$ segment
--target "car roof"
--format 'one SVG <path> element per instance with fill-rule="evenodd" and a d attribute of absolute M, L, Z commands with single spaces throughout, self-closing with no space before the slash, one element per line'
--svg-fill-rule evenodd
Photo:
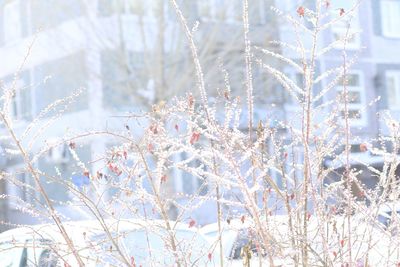
<path fill-rule="evenodd" d="M 237 231 L 243 229 L 247 229 L 253 227 L 253 223 L 251 219 L 245 219 L 242 223 L 242 219 L 232 219 L 228 222 L 226 221 L 222 221 L 221 224 L 221 229 L 224 230 L 233 230 Z M 206 234 L 219 231 L 218 223 L 217 222 L 215 223 L 208 224 L 204 226 L 200 229 L 200 233 Z"/>
<path fill-rule="evenodd" d="M 384 203 L 379 207 L 379 211 L 382 212 L 390 212 L 394 210 L 399 211 L 400 211 L 400 201 L 395 201 L 393 202 L 388 202 Z"/>
<path fill-rule="evenodd" d="M 108 219 L 101 222 L 97 220 L 71 221 L 63 222 L 63 226 L 72 239 L 80 238 L 82 235 L 93 236 L 103 234 L 105 233 L 104 226 L 112 232 L 129 231 L 146 228 L 165 229 L 165 220 L 153 220 L 131 219 L 122 219 L 118 220 L 114 219 Z M 37 224 L 39 225 L 25 226 L 12 229 L 4 232 L 0 234 L 0 242 L 7 240 L 18 240 L 25 239 L 30 235 L 36 236 L 36 238 L 41 236 L 45 239 L 49 238 L 52 239 L 63 240 L 62 236 L 56 224 Z M 171 227 L 175 230 L 195 232 L 197 228 L 191 228 L 185 224 L 173 221 L 169 221 Z"/>

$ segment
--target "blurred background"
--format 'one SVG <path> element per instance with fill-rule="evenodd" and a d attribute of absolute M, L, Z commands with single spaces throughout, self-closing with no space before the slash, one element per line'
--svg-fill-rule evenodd
<path fill-rule="evenodd" d="M 39 116 L 35 129 L 46 128 L 39 137 L 28 136 L 22 141 L 31 147 L 30 154 L 38 153 L 43 145 L 59 143 L 65 137 L 93 130 L 124 128 L 128 124 L 134 135 L 141 136 L 141 128 L 120 116 L 149 110 L 155 105 L 170 101 L 175 96 L 198 95 L 194 66 L 187 38 L 175 10 L 168 0 L 1 0 L 0 5 L 0 85 L 3 93 L 12 90 L 13 100 L 8 111 L 14 120 L 14 129 L 22 135 L 27 125 Z M 345 48 L 348 58 L 356 58 L 348 77 L 348 88 L 350 96 L 349 111 L 353 134 L 352 153 L 381 169 L 382 159 L 359 150 L 360 144 L 389 133 L 383 119 L 388 112 L 399 120 L 400 113 L 400 1 L 388 0 L 364 0 L 358 11 L 332 26 L 318 42 L 319 49 L 330 44 L 330 50 L 321 54 L 317 62 L 318 75 L 343 64 L 344 35 L 351 34 Z M 239 96 L 245 104 L 246 100 L 244 41 L 242 16 L 243 8 L 241 0 L 177 0 L 190 28 L 198 50 L 210 103 L 219 106 L 217 99 L 229 89 L 233 98 Z M 293 47 L 297 45 L 298 33 L 270 7 L 274 6 L 293 16 L 299 17 L 297 9 L 300 5 L 313 10 L 316 1 L 280 0 L 249 0 L 250 35 L 253 57 L 261 58 L 291 78 L 298 87 L 303 88 L 303 73 L 261 51 L 262 49 L 281 54 L 297 62 L 301 58 Z M 255 99 L 255 122 L 260 121 L 282 133 L 282 139 L 290 138 L 289 129 L 301 125 L 301 100 L 296 93 L 290 94 L 261 66 L 254 61 L 252 70 Z M 41 197 L 36 191 L 20 184 L 35 186 L 20 156 L 4 152 L 11 148 L 5 137 L 0 142 L 0 170 L 15 174 L 15 181 L 1 180 L 0 192 L 16 198 L 1 198 L 0 220 L 15 223 L 35 223 L 38 219 L 18 205 L 19 199 L 34 206 Z M 80 187 L 85 183 L 76 171 L 79 167 L 66 143 L 51 149 L 35 161 L 36 166 L 46 173 L 70 180 Z M 99 159 L 117 143 L 114 139 L 101 137 L 79 142 L 75 148 L 80 159 L 91 170 L 104 169 L 105 162 Z M 72 197 L 62 184 L 49 182 L 43 175 L 43 183 L 57 207 L 71 218 L 85 216 L 67 206 Z M 336 99 L 341 86 L 324 94 L 322 90 L 333 80 L 327 77 L 313 89 L 316 97 L 322 92 L 319 103 L 326 106 L 318 117 L 334 111 L 339 113 L 337 123 L 341 123 L 340 111 L 344 106 Z M 202 186 L 202 181 L 184 172 L 176 172 L 168 182 L 169 193 L 193 194 Z M 342 11 L 349 12 L 356 1 L 332 0 L 326 19 L 343 17 Z M 215 221 L 214 204 L 206 203 L 193 216 L 201 224 Z M 359 175 L 365 184 L 372 186 L 378 181 L 367 170 Z M 243 128 L 247 127 L 245 105 L 243 104 Z M 280 175 L 271 170 L 271 176 L 279 183 Z M 46 126 L 55 114 L 57 118 L 51 128 Z M 59 99 L 66 99 L 60 106 L 50 106 Z M 311 28 L 313 22 L 305 19 L 304 25 Z M 0 124 L 0 137 L 5 129 Z M 41 114 L 48 107 L 49 113 Z M 306 46 L 311 42 L 304 39 Z M 298 162 L 302 157 L 299 150 Z"/>

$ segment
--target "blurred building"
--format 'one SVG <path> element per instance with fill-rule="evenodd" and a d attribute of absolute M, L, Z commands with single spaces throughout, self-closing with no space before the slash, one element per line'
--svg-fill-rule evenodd
<path fill-rule="evenodd" d="M 371 172 L 367 165 L 372 166 L 381 171 L 383 167 L 383 158 L 371 152 L 370 147 L 379 148 L 391 153 L 396 142 L 390 141 L 388 137 L 394 135 L 396 127 L 389 119 L 400 120 L 398 106 L 400 87 L 400 56 L 395 51 L 400 43 L 400 31 L 397 27 L 400 13 L 400 2 L 388 0 L 362 1 L 357 11 L 352 14 L 352 7 L 359 1 L 335 0 L 329 2 L 329 16 L 322 18 L 321 22 L 341 20 L 331 25 L 330 29 L 322 31 L 317 48 L 321 55 L 316 61 L 317 72 L 314 76 L 317 82 L 321 74 L 328 73 L 314 87 L 313 95 L 316 101 L 315 105 L 316 111 L 313 115 L 319 125 L 313 126 L 320 129 L 321 136 L 332 127 L 336 128 L 339 132 L 344 130 L 344 113 L 343 84 L 342 80 L 337 78 L 345 61 L 349 66 L 346 71 L 347 77 L 346 85 L 348 92 L 348 115 L 351 133 L 350 140 L 351 149 L 350 161 L 351 167 L 361 171 L 358 177 L 361 182 L 367 188 L 372 188 L 376 186 L 379 180 L 379 176 Z M 306 48 L 311 49 L 310 38 L 306 31 L 298 27 L 298 37 L 289 24 L 283 24 L 280 28 L 280 41 L 292 44 L 299 38 L 304 40 Z M 344 170 L 344 158 L 340 157 L 333 161 L 334 154 L 331 159 L 327 159 L 324 163 L 327 167 L 334 167 L 335 171 L 328 182 L 339 180 Z M 289 11 L 293 16 L 300 15 L 295 13 L 300 4 L 306 7 L 313 7 L 312 1 L 287 1 L 276 2 L 280 8 Z M 304 87 L 304 79 L 303 74 L 294 68 L 288 66 L 286 72 L 290 75 L 300 88 Z M 288 46 L 282 46 L 283 53 L 297 62 L 301 61 L 299 54 Z M 312 14 L 305 13 L 305 26 L 311 28 L 313 23 Z M 336 120 L 334 125 L 324 122 L 322 118 L 328 118 L 327 114 L 335 114 Z M 297 115 L 297 119 L 293 119 L 291 123 L 301 123 L 301 118 Z M 344 145 L 340 145 L 337 154 L 344 152 Z M 338 142 L 332 138 L 326 143 Z M 296 114 L 302 113 L 296 112 L 290 118 L 296 118 Z M 347 43 L 343 42 L 347 35 Z M 328 9 L 323 4 L 322 8 Z M 290 110 L 296 110 L 296 106 Z"/>
<path fill-rule="evenodd" d="M 8 111 L 14 120 L 13 127 L 23 144 L 31 147 L 30 153 L 35 156 L 42 147 L 62 142 L 65 137 L 95 129 L 123 129 L 128 122 L 114 116 L 148 109 L 162 100 L 169 99 L 176 95 L 182 95 L 195 86 L 194 69 L 186 38 L 175 12 L 168 1 L 95 0 L 91 1 L 74 0 L 68 1 L 26 0 L 0 1 L 1 14 L 0 27 L 0 55 L 3 63 L 0 67 L 1 86 L 4 92 L 11 91 L 14 95 Z M 239 91 L 244 89 L 244 68 L 237 68 L 244 65 L 244 50 L 241 1 L 178 1 L 190 27 L 195 27 L 197 20 L 201 25 L 195 35 L 211 101 L 216 95 L 217 89 L 225 84 L 220 64 L 230 73 L 232 90 Z M 5 172 L 14 174 L 15 180 L 2 184 L 3 192 L 31 204 L 40 197 L 20 155 L 4 153 L 2 157 L 6 159 L 1 167 Z M 44 172 L 65 181 L 76 181 L 82 169 L 69 152 L 68 142 L 46 151 L 33 163 Z M 251 2 L 250 28 L 254 44 L 264 46 L 276 36 L 276 27 L 271 27 L 270 1 L 261 0 Z M 76 149 L 81 161 L 93 171 L 104 169 L 104 161 L 97 161 L 116 141 L 111 138 L 92 138 L 91 141 L 79 141 Z M 266 105 L 274 102 L 283 103 L 283 94 L 275 94 L 260 69 L 254 68 L 255 88 L 258 96 L 269 95 L 259 104 Z M 190 175 L 179 173 L 168 183 L 174 192 L 193 193 L 201 186 L 201 182 Z M 16 198 L 5 201 L 1 214 L 12 223 L 26 223 L 32 220 L 30 214 L 22 214 Z M 55 204 L 71 200 L 67 189 L 60 183 L 50 182 L 44 175 L 41 181 Z M 40 118 L 30 132 L 24 135 L 24 130 L 36 117 Z M 1 146 L 7 151 L 13 148 L 5 137 Z M 52 103 L 62 98 L 68 99 L 55 107 Z M 20 182 L 32 185 L 31 189 L 21 186 Z M 2 126 L 1 130 L 6 136 L 7 130 Z"/>

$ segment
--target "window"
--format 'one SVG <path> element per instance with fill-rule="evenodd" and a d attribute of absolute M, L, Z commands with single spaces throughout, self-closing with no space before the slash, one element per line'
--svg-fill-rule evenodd
<path fill-rule="evenodd" d="M 344 80 L 338 84 L 337 91 L 340 97 L 339 99 L 340 103 L 341 113 L 341 118 L 345 119 L 344 104 L 345 99 L 343 93 L 343 85 L 344 81 L 347 85 L 348 105 L 348 117 L 353 125 L 357 126 L 361 126 L 365 124 L 366 120 L 366 115 L 363 111 L 365 104 L 365 97 L 363 88 L 361 75 L 357 73 L 354 73 L 347 75 L 347 79 Z"/>
<path fill-rule="evenodd" d="M 145 66 L 144 62 L 145 58 L 143 53 L 130 51 L 126 53 L 120 50 L 116 51 L 111 50 L 107 50 L 102 53 L 102 67 L 103 89 L 103 105 L 106 107 L 121 110 L 132 109 L 136 105 L 137 108 L 138 101 L 151 102 L 151 83 L 149 83 L 149 75 L 148 70 Z M 146 96 L 140 95 L 144 90 L 150 99 L 146 99 Z"/>
<path fill-rule="evenodd" d="M 39 112 L 55 101 L 66 98 L 76 92 L 81 88 L 86 88 L 87 77 L 85 55 L 84 53 L 78 53 L 43 64 L 35 68 L 34 71 L 35 83 L 40 85 L 35 91 L 37 92 L 36 100 L 37 98 L 36 104 Z M 73 98 L 67 106 L 65 112 L 74 112 L 82 110 L 88 107 L 87 92 L 83 89 L 83 92 L 77 97 Z M 52 110 L 45 115 L 49 116 L 54 115 L 59 110 L 64 108 L 66 104 L 61 104 L 56 110 Z"/>
<path fill-rule="evenodd" d="M 24 172 L 19 171 L 21 172 L 16 172 L 13 176 L 13 180 L 10 180 L 7 184 L 7 194 L 11 196 L 13 196 L 9 199 L 10 207 L 13 208 L 18 208 L 24 205 L 20 201 L 29 202 L 31 199 L 28 193 L 33 193 L 28 189 L 27 185 L 30 185 L 30 181 L 29 174 Z"/>
<path fill-rule="evenodd" d="M 137 15 L 148 16 L 158 16 L 160 10 L 160 4 L 164 5 L 165 16 L 170 16 L 168 9 L 170 8 L 168 1 L 155 1 L 123 0 L 112 0 L 114 1 L 106 0 L 99 0 L 98 7 L 98 11 L 101 16 L 110 16 L 116 14 L 120 15 L 125 14 Z M 171 14 L 175 15 L 174 13 Z"/>
<path fill-rule="evenodd" d="M 338 43 L 334 46 L 339 49 L 343 49 L 344 41 L 346 41 L 346 48 L 352 49 L 356 49 L 360 47 L 359 22 L 358 17 L 355 13 L 351 14 L 344 19 L 338 20 L 332 27 L 333 41 L 338 41 Z M 342 0 L 338 1 L 333 2 L 334 5 L 331 12 L 331 18 L 334 19 L 340 17 L 339 9 L 343 8 L 345 12 L 352 9 L 356 3 L 354 0 Z M 346 38 L 347 36 L 347 40 L 343 40 Z"/>
<path fill-rule="evenodd" d="M 31 105 L 31 90 L 29 82 L 29 72 L 25 71 L 16 77 L 12 75 L 5 77 L 2 84 L 3 90 L 11 90 L 13 98 L 12 100 L 10 109 L 11 113 L 11 117 L 16 120 L 29 120 L 32 118 Z"/>
<path fill-rule="evenodd" d="M 391 109 L 399 109 L 400 107 L 400 71 L 389 71 L 387 72 L 386 73 L 386 85 L 387 93 L 388 107 Z"/>
<path fill-rule="evenodd" d="M 129 1 L 125 3 L 126 5 L 126 10 L 129 12 L 127 13 L 138 15 L 142 15 L 144 11 L 144 7 L 142 2 L 140 1 Z"/>
<path fill-rule="evenodd" d="M 303 90 L 304 86 L 304 76 L 302 73 L 294 71 L 288 71 L 287 70 L 286 75 L 296 86 L 302 90 Z M 294 90 L 292 88 L 292 92 L 290 92 L 285 88 L 283 88 L 283 90 L 285 98 L 285 102 L 286 106 L 296 106 L 300 107 L 298 98 L 297 100 L 293 94 L 294 94 L 298 97 L 300 97 L 298 93 Z"/>
<path fill-rule="evenodd" d="M 66 1 L 52 0 L 33 0 L 35 1 L 30 1 L 31 5 L 32 27 L 33 27 L 32 32 L 34 32 L 40 29 L 47 29 L 58 25 L 68 20 L 81 16 L 82 12 L 82 0 L 70 0 Z"/>
<path fill-rule="evenodd" d="M 18 120 L 25 119 L 30 119 L 31 117 L 30 102 L 30 88 L 21 80 L 19 80 L 15 82 L 15 91 L 13 95 L 12 110 L 12 115 L 14 119 Z M 9 85 L 12 86 L 12 84 Z"/>
<path fill-rule="evenodd" d="M 400 1 L 392 0 L 381 0 L 381 16 L 382 33 L 385 37 L 389 37 L 400 38 Z"/>
<path fill-rule="evenodd" d="M 105 0 L 100 0 L 98 4 L 99 12 L 101 15 L 105 16 L 109 16 L 113 14 L 122 14 L 127 13 L 138 14 L 142 14 L 143 4 L 139 1 L 135 1 L 117 0 L 113 1 Z"/>
<path fill-rule="evenodd" d="M 3 16 L 4 22 L 3 21 L 4 29 L 4 37 L 5 43 L 6 43 L 18 40 L 21 36 L 21 27 L 20 8 L 20 4 L 18 0 L 15 0 L 8 3 L 4 6 Z"/>
<path fill-rule="evenodd" d="M 202 1 L 198 1 L 198 11 L 199 17 L 209 19 L 213 18 L 212 17 L 212 8 L 211 1 L 209 0 L 206 0 Z"/>
<path fill-rule="evenodd" d="M 242 22 L 242 1 L 236 0 L 203 0 L 198 2 L 198 14 L 200 18 L 207 20 L 230 21 L 237 21 Z"/>

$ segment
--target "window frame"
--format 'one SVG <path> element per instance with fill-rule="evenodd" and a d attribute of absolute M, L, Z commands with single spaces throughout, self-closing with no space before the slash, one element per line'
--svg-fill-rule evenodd
<path fill-rule="evenodd" d="M 290 111 L 296 111 L 301 110 L 301 106 L 299 102 L 295 102 L 297 101 L 292 94 L 288 92 L 286 88 L 283 88 L 284 92 L 284 104 L 285 110 Z M 304 73 L 302 73 L 292 68 L 285 70 L 284 73 L 289 79 L 301 89 L 305 88 L 304 87 Z M 302 84 L 299 84 L 299 75 L 303 76 L 302 77 Z M 296 93 L 297 97 L 299 97 L 300 96 Z"/>
<path fill-rule="evenodd" d="M 10 105 L 11 105 L 10 110 L 10 115 L 12 119 L 20 121 L 28 121 L 32 116 L 32 108 L 31 103 L 29 107 L 30 109 L 31 110 L 26 113 L 23 112 L 23 107 L 22 109 L 23 101 L 23 96 L 21 90 L 29 90 L 28 86 L 22 78 L 18 78 L 18 79 L 13 78 L 13 80 L 8 82 L 4 83 L 4 87 L 8 90 L 12 90 L 13 94 L 12 99 Z M 30 91 L 28 96 L 27 94 L 27 96 L 30 102 L 32 97 L 31 92 Z"/>
<path fill-rule="evenodd" d="M 400 110 L 400 70 L 389 70 L 385 72 L 385 86 L 388 102 L 388 108 L 391 110 Z M 394 90 L 395 96 L 391 97 L 389 95 L 389 90 L 388 81 L 389 77 L 393 78 L 395 83 L 394 86 L 395 86 Z M 395 99 L 396 103 L 392 104 L 390 103 L 389 99 Z"/>
<path fill-rule="evenodd" d="M 393 19 L 397 19 L 400 24 L 400 16 L 391 16 L 391 14 L 394 15 L 394 11 L 393 6 L 391 7 L 390 5 L 398 5 L 396 9 L 400 10 L 400 1 L 384 0 L 380 0 L 380 16 L 381 24 L 382 36 L 389 38 L 400 38 L 400 28 L 398 27 L 393 27 L 393 25 L 399 25 L 394 22 L 393 24 Z M 388 29 L 387 26 L 392 26 L 391 29 Z M 389 4 L 389 7 L 385 7 L 385 3 L 387 5 Z M 392 30 L 397 28 L 397 32 Z M 387 10 L 393 11 L 391 12 L 387 12 Z M 392 23 L 390 23 L 390 18 L 392 21 Z"/>
<path fill-rule="evenodd" d="M 197 2 L 197 6 L 198 16 L 202 21 L 219 22 L 224 22 L 232 24 L 238 24 L 242 23 L 242 12 L 239 17 L 238 15 L 235 9 L 234 4 L 238 4 L 242 1 L 234 0 L 235 1 L 227 0 L 202 0 Z M 209 10 L 208 16 L 205 16 L 200 13 L 200 9 L 201 9 L 200 5 L 204 4 L 207 3 Z M 220 9 L 224 10 L 224 14 L 223 18 L 219 17 L 218 10 L 222 10 Z M 261 15 L 261 10 L 260 13 Z"/>
<path fill-rule="evenodd" d="M 22 31 L 21 14 L 20 12 L 21 8 L 21 4 L 20 0 L 14 0 L 6 3 L 5 4 L 3 8 L 3 32 L 4 44 L 6 45 L 15 43 L 21 39 L 22 37 Z M 10 24 L 14 26 L 12 27 L 5 27 L 5 25 L 10 25 Z M 12 21 L 11 22 L 7 21 L 6 22 L 7 18 Z M 9 34 L 12 33 L 11 35 Z"/>
<path fill-rule="evenodd" d="M 367 119 L 366 115 L 362 112 L 366 105 L 366 101 L 364 77 L 363 73 L 359 70 L 355 70 L 345 74 L 348 76 L 353 75 L 357 75 L 359 83 L 357 86 L 352 86 L 348 84 L 346 85 L 348 94 L 351 90 L 351 92 L 360 92 L 360 103 L 350 103 L 350 100 L 347 104 L 347 108 L 348 112 L 355 109 L 359 111 L 360 118 L 356 119 L 349 117 L 350 125 L 357 127 L 361 127 L 366 125 Z M 340 102 L 339 107 L 339 112 L 340 112 L 339 116 L 341 121 L 344 122 L 344 119 L 341 114 L 344 108 L 344 104 Z M 343 85 L 338 83 L 336 87 L 337 94 L 341 94 L 343 91 Z"/>
<path fill-rule="evenodd" d="M 134 2 L 127 0 L 121 0 L 120 6 L 115 6 L 111 5 L 109 6 L 105 5 L 100 0 L 97 8 L 98 10 L 97 12 L 100 17 L 109 17 L 117 15 L 124 16 L 133 16 L 142 17 L 148 19 L 153 19 L 157 17 L 158 13 L 156 12 L 156 8 L 155 1 L 138 1 L 141 7 L 138 6 L 137 12 L 130 12 L 134 10 L 130 4 Z M 169 18 L 175 14 L 172 9 L 168 2 L 162 1 L 163 7 L 163 13 L 165 18 Z M 108 0 L 102 0 L 107 2 Z M 141 8 L 141 10 L 138 9 Z"/>
<path fill-rule="evenodd" d="M 338 41 L 347 35 L 349 36 L 354 35 L 346 41 L 346 49 L 355 50 L 360 48 L 361 44 L 361 35 L 360 22 L 358 14 L 354 13 L 349 15 L 352 19 L 346 19 L 342 21 L 337 22 L 332 25 L 331 31 L 333 42 L 337 42 L 332 46 L 337 49 L 343 49 L 344 45 L 344 41 Z M 338 12 L 336 9 L 331 12 L 331 17 L 338 16 Z M 337 39 L 335 38 L 335 34 L 338 34 L 341 38 Z M 353 39 L 353 42 L 349 42 Z"/>
<path fill-rule="evenodd" d="M 36 194 L 32 192 L 28 192 L 26 188 L 21 188 L 13 182 L 8 182 L 6 188 L 7 195 L 14 196 L 18 197 L 20 199 L 26 203 L 34 204 L 33 199 L 35 196 L 29 194 Z M 23 171 L 24 165 L 18 164 L 8 169 L 9 172 L 13 172 L 15 177 L 18 181 L 28 185 L 30 185 L 31 180 L 29 176 L 29 172 Z M 20 204 L 18 204 L 18 201 L 12 200 L 8 200 L 9 207 L 14 210 L 19 209 Z M 23 176 L 19 177 L 22 173 Z"/>

